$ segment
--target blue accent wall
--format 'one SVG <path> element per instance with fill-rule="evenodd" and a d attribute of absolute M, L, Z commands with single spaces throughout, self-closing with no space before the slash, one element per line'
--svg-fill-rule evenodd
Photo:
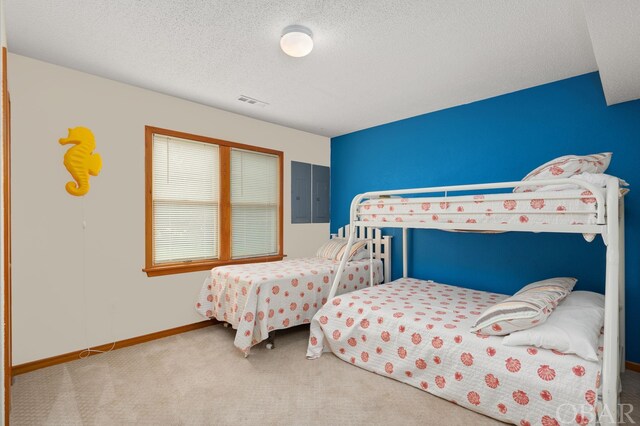
<path fill-rule="evenodd" d="M 638 336 L 640 320 L 640 302 L 640 226 L 638 222 L 640 209 L 640 100 L 607 107 L 598 74 L 592 73 L 461 106 L 415 117 L 337 137 L 331 141 L 331 232 L 348 222 L 349 206 L 354 195 L 364 191 L 519 180 L 538 165 L 561 155 L 613 152 L 613 159 L 607 173 L 622 177 L 631 184 L 631 192 L 626 198 L 626 251 L 627 359 L 640 363 L 640 340 Z M 579 279 L 576 289 L 604 292 L 605 276 L 605 247 L 600 237 L 590 244 L 577 234 L 548 234 L 510 233 L 494 235 L 450 233 L 430 230 L 411 230 L 410 236 L 409 276 L 483 290 L 511 294 L 530 282 L 555 276 L 574 276 Z M 386 234 L 393 235 L 393 277 L 398 278 L 402 272 L 401 230 L 386 230 Z"/>

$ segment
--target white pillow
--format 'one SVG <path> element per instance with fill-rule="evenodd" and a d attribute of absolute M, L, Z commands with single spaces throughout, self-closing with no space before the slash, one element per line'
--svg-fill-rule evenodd
<path fill-rule="evenodd" d="M 369 249 L 365 247 L 357 252 L 356 253 L 350 260 L 351 261 L 357 261 L 361 260 L 368 259 L 370 258 L 369 251 Z"/>
<path fill-rule="evenodd" d="M 562 353 L 575 354 L 589 361 L 598 361 L 598 343 L 601 329 L 604 323 L 604 296 L 600 294 L 586 291 L 574 291 L 562 301 L 544 323 L 525 330 L 514 332 L 504 337 L 502 343 L 507 346 L 534 346 L 549 349 L 554 349 Z"/>
<path fill-rule="evenodd" d="M 585 181 L 594 185 L 601 188 L 607 187 L 606 186 L 608 179 L 613 177 L 607 174 L 589 173 L 582 173 L 570 177 L 570 179 L 577 179 Z M 550 185 L 539 187 L 535 190 L 540 192 L 547 191 L 552 191 L 573 190 L 583 188 L 575 184 L 566 183 L 568 184 L 554 185 Z M 622 179 L 618 179 L 620 186 L 630 186 L 627 182 Z"/>
<path fill-rule="evenodd" d="M 612 153 L 607 152 L 605 153 L 595 154 L 583 156 L 569 155 L 560 157 L 550 161 L 538 167 L 525 176 L 521 181 L 532 181 L 546 179 L 568 178 L 574 175 L 582 173 L 603 173 L 610 164 Z M 514 188 L 513 192 L 527 192 L 537 190 L 540 186 L 531 185 Z"/>

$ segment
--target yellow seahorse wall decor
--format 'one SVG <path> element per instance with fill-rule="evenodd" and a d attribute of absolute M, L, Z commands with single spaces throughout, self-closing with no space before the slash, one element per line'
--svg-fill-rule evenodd
<path fill-rule="evenodd" d="M 67 192 L 74 196 L 82 196 L 88 193 L 90 188 L 89 179 L 89 175 L 98 176 L 102 166 L 102 161 L 101 156 L 97 153 L 93 153 L 96 147 L 94 135 L 90 129 L 83 127 L 68 128 L 68 137 L 59 139 L 60 145 L 74 144 L 67 151 L 64 156 L 64 165 L 75 181 L 68 181 L 65 187 Z"/>

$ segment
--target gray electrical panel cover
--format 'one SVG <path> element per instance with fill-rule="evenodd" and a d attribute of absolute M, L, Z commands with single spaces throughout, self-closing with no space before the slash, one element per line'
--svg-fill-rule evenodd
<path fill-rule="evenodd" d="M 312 219 L 313 223 L 330 223 L 330 168 L 325 166 L 313 165 L 312 168 L 312 201 Z"/>
<path fill-rule="evenodd" d="M 312 185 L 311 178 L 311 166 L 310 164 L 291 161 L 291 223 L 311 223 L 311 189 Z"/>

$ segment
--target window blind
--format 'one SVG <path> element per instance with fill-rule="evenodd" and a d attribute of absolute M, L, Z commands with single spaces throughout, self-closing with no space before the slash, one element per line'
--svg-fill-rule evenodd
<path fill-rule="evenodd" d="M 154 263 L 158 264 L 191 260 L 214 259 L 219 255 L 219 150 L 217 145 L 192 141 L 158 134 L 153 135 L 153 172 L 152 191 L 154 239 L 153 248 Z"/>
<path fill-rule="evenodd" d="M 232 244 L 231 254 L 234 259 L 278 254 L 278 246 L 279 176 L 279 158 L 273 155 L 236 149 L 232 149 L 230 162 L 231 174 Z"/>

